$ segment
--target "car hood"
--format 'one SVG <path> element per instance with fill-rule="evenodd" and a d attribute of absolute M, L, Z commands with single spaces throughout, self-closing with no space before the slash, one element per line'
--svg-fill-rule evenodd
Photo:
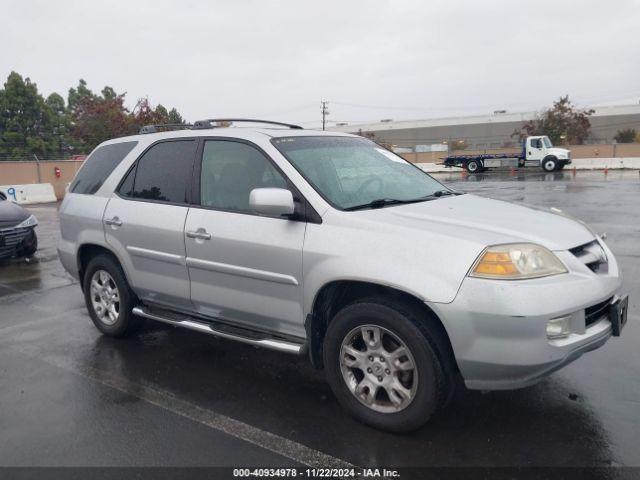
<path fill-rule="evenodd" d="M 0 229 L 12 227 L 27 219 L 30 215 L 30 213 L 22 207 L 15 203 L 5 200 L 0 200 Z"/>
<path fill-rule="evenodd" d="M 589 242 L 594 239 L 594 234 L 582 223 L 564 215 L 525 206 L 468 194 L 463 194 L 430 201 L 371 210 L 362 211 L 367 220 L 385 223 L 402 235 L 408 234 L 406 228 L 444 237 L 457 238 L 486 246 L 496 244 L 518 242 L 530 242 L 542 245 L 551 250 L 566 250 Z"/>

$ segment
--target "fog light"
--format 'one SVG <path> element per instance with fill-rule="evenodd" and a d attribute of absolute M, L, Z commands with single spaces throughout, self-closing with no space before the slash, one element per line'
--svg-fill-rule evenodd
<path fill-rule="evenodd" d="M 548 322 L 546 329 L 547 339 L 553 339 L 564 338 L 570 335 L 571 332 L 570 325 L 571 316 L 566 316 L 553 319 Z"/>

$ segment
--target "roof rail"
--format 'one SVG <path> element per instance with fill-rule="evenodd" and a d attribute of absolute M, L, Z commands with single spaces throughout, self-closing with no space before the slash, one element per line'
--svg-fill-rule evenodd
<path fill-rule="evenodd" d="M 175 130 L 192 128 L 194 126 L 191 124 L 156 124 L 154 125 L 146 125 L 140 128 L 139 134 L 145 134 L 156 133 L 160 129 Z"/>
<path fill-rule="evenodd" d="M 255 119 L 237 118 L 225 118 L 221 119 L 211 119 L 199 120 L 193 123 L 193 130 L 204 129 L 218 128 L 214 123 L 248 122 L 253 123 L 260 123 L 280 126 L 287 127 L 291 129 L 303 129 L 303 127 L 296 125 L 273 121 Z"/>

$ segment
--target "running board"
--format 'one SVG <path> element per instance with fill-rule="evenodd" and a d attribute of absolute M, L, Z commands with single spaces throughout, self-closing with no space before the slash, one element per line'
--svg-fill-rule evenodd
<path fill-rule="evenodd" d="M 252 338 L 245 336 L 225 332 L 215 328 L 211 325 L 207 323 L 185 315 L 172 318 L 153 312 L 153 313 L 142 307 L 134 307 L 132 313 L 139 316 L 171 325 L 192 330 L 211 335 L 248 344 L 267 348 L 287 353 L 300 354 L 303 350 L 303 344 L 294 343 L 292 342 L 265 336 L 265 338 Z M 255 336 L 257 332 L 247 330 L 247 332 Z"/>

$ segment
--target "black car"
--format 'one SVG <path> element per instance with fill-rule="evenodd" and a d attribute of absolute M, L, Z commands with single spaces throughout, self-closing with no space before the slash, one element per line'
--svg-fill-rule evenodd
<path fill-rule="evenodd" d="M 35 232 L 35 228 L 38 223 L 36 217 L 17 204 L 8 200 L 4 193 L 0 191 L 0 259 L 16 257 L 28 257 L 33 255 L 37 249 L 37 237 Z"/>

